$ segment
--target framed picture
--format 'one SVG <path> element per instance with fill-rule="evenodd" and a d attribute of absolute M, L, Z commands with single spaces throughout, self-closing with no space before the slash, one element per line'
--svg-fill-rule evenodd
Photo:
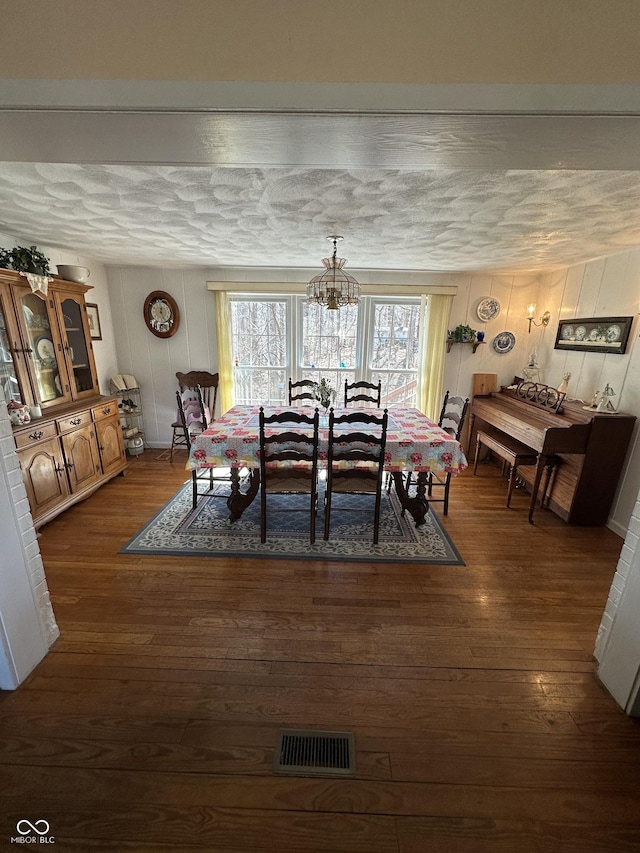
<path fill-rule="evenodd" d="M 101 328 L 100 324 L 99 313 L 97 304 L 86 303 L 88 322 L 91 340 L 102 340 Z"/>
<path fill-rule="evenodd" d="M 633 320 L 632 316 L 625 317 L 613 317 L 561 320 L 559 324 L 555 344 L 555 349 L 585 351 L 603 353 L 625 353 Z"/>

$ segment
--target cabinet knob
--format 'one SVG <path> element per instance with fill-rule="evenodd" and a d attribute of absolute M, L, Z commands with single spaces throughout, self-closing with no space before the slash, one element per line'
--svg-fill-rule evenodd
<path fill-rule="evenodd" d="M 55 468 L 56 473 L 58 474 L 62 474 L 64 471 L 64 467 L 58 463 L 56 463 Z"/>
<path fill-rule="evenodd" d="M 29 434 L 29 438 L 32 440 L 36 441 L 42 438 L 44 434 L 44 432 L 40 430 L 33 433 Z"/>
<path fill-rule="evenodd" d="M 74 425 L 78 425 L 82 422 L 82 418 L 78 417 L 71 420 L 70 419 L 70 424 L 76 426 Z"/>
<path fill-rule="evenodd" d="M 110 414 L 111 410 L 111 407 L 104 407 L 102 411 L 103 414 L 106 415 Z"/>

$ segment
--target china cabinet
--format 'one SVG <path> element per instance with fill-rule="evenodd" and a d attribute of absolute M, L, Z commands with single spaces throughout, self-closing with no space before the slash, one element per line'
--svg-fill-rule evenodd
<path fill-rule="evenodd" d="M 13 271 L 0 270 L 0 393 L 5 402 L 20 402 L 43 414 L 39 418 L 12 428 L 35 526 L 39 527 L 73 504 L 86 497 L 127 466 L 116 398 L 100 396 L 85 303 L 86 285 L 55 279 L 50 283 L 46 296 L 33 292 L 23 276 Z"/>

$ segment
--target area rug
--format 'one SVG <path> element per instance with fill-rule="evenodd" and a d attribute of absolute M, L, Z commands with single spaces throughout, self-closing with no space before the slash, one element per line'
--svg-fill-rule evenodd
<path fill-rule="evenodd" d="M 188 556 L 282 558 L 286 559 L 430 564 L 435 565 L 466 565 L 434 511 L 430 509 L 424 526 L 418 530 L 410 516 L 403 517 L 396 494 L 383 492 L 379 539 L 379 544 L 373 545 L 373 499 L 369 496 L 333 495 L 330 540 L 323 540 L 323 491 L 319 493 L 316 542 L 312 545 L 308 540 L 309 511 L 297 511 L 301 505 L 308 507 L 306 498 L 294 495 L 269 496 L 267 542 L 260 543 L 260 504 L 259 495 L 236 522 L 229 522 L 224 492 L 199 499 L 197 508 L 192 510 L 192 490 L 189 482 L 121 549 L 122 553 Z"/>

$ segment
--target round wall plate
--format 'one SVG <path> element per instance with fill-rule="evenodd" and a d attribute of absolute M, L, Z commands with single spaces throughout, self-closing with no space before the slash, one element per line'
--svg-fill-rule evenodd
<path fill-rule="evenodd" d="M 476 308 L 476 313 L 479 320 L 483 322 L 487 322 L 495 318 L 499 315 L 501 308 L 499 301 L 492 297 L 486 297 L 481 299 Z"/>
<path fill-rule="evenodd" d="M 505 354 L 511 351 L 515 345 L 516 341 L 515 335 L 509 331 L 505 331 L 495 337 L 492 342 L 492 346 L 495 352 L 499 354 Z"/>

